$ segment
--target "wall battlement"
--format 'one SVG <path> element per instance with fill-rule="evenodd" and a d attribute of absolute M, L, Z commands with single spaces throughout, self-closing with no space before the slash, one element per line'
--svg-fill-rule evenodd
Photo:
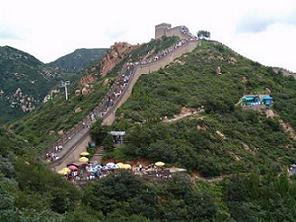
<path fill-rule="evenodd" d="M 155 26 L 155 39 L 159 39 L 164 36 L 169 37 L 176 36 L 180 38 L 181 39 L 187 39 L 193 36 L 189 33 L 189 29 L 187 27 L 183 26 L 177 26 L 172 28 L 171 24 L 166 23 L 162 23 Z"/>

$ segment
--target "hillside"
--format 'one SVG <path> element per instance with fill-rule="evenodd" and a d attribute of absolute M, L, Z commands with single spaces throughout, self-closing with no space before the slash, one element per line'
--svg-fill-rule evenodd
<path fill-rule="evenodd" d="M 151 42 L 143 44 L 131 51 L 131 53 L 122 58 L 122 61 L 118 64 L 104 77 L 100 77 L 89 85 L 90 92 L 85 95 L 81 93 L 75 94 L 77 90 L 83 91 L 81 84 L 76 85 L 75 88 L 70 89 L 70 94 L 69 101 L 65 101 L 62 95 L 56 97 L 25 117 L 13 123 L 11 127 L 17 135 L 21 135 L 31 143 L 37 146 L 42 150 L 59 137 L 58 132 L 61 131 L 64 133 L 85 117 L 89 112 L 97 106 L 105 95 L 108 89 L 110 89 L 114 83 L 114 81 L 121 69 L 123 64 L 127 61 L 134 61 L 145 56 L 148 52 L 153 50 L 158 51 L 173 44 L 177 41 L 177 38 L 165 38 L 162 40 L 152 40 Z M 86 73 L 86 76 L 97 76 L 96 73 L 92 74 Z M 75 112 L 78 108 L 82 110 L 78 112 Z M 84 79 L 85 75 L 81 78 Z M 48 124 L 43 124 L 45 122 Z"/>
<path fill-rule="evenodd" d="M 1 118 L 5 120 L 10 120 L 16 117 L 22 116 L 22 115 L 35 109 L 37 105 L 41 103 L 43 99 L 50 89 L 57 83 L 60 76 L 60 73 L 48 67 L 34 57 L 29 54 L 8 46 L 0 47 L 0 106 Z"/>
<path fill-rule="evenodd" d="M 73 52 L 63 56 L 52 62 L 47 65 L 52 66 L 55 70 L 59 70 L 65 72 L 72 73 L 76 73 L 80 72 L 84 69 L 91 65 L 92 63 L 97 62 L 104 56 L 107 50 L 108 49 L 102 48 L 96 48 L 92 49 L 80 48 L 82 49 L 77 49 Z"/>
<path fill-rule="evenodd" d="M 9 133 L 2 128 L 0 132 L 1 141 L 8 141 L 2 146 L 7 147 L 8 153 L 1 153 L 3 160 L 0 170 L 0 199 L 4 200 L 0 206 L 0 220 L 7 221 L 10 217 L 17 221 L 97 221 L 234 221 L 294 221 L 296 214 L 295 206 L 296 194 L 296 177 L 287 178 L 286 169 L 296 158 L 295 150 L 296 142 L 282 127 L 281 122 L 286 123 L 295 128 L 296 101 L 295 92 L 296 80 L 276 73 L 271 69 L 241 56 L 221 43 L 203 40 L 193 52 L 182 56 L 166 67 L 150 74 L 141 76 L 133 89 L 131 96 L 117 112 L 115 123 L 111 126 L 101 126 L 99 121 L 92 129 L 92 134 L 98 145 L 103 145 L 105 150 L 103 158 L 107 160 L 125 161 L 147 161 L 151 163 L 162 160 L 168 166 L 177 166 L 186 168 L 188 173 L 176 175 L 165 181 L 151 180 L 123 171 L 117 172 L 89 183 L 79 189 L 51 172 L 39 160 L 37 153 L 58 138 L 58 131 L 69 129 L 94 108 L 112 86 L 113 81 L 125 62 L 136 61 L 156 51 L 160 51 L 174 44 L 176 39 L 169 38 L 160 40 L 154 40 L 133 50 L 105 76 L 92 83 L 91 90 L 87 95 L 75 94 L 76 88 L 70 91 L 70 100 L 66 103 L 60 95 L 28 115 L 9 126 Z M 264 109 L 260 110 L 243 109 L 237 104 L 242 96 L 248 94 L 270 94 L 275 101 L 271 109 L 275 115 L 268 118 Z M 126 130 L 125 144 L 114 148 L 109 134 L 110 130 Z M 17 147 L 25 148 L 18 152 Z M 82 109 L 76 113 L 77 107 Z"/>
<path fill-rule="evenodd" d="M 254 166 L 263 171 L 270 169 L 280 172 L 293 162 L 296 158 L 294 153 L 295 141 L 288 136 L 281 127 L 277 118 L 267 118 L 264 112 L 248 110 L 243 110 L 235 105 L 243 95 L 248 94 L 265 93 L 270 90 L 275 102 L 273 109 L 285 121 L 296 127 L 296 123 L 294 117 L 296 108 L 295 91 L 296 80 L 276 74 L 272 70 L 241 56 L 219 43 L 211 42 L 202 42 L 202 46 L 196 48 L 194 52 L 175 61 L 175 63 L 164 69 L 141 78 L 134 89 L 132 96 L 117 114 L 118 118 L 113 128 L 127 131 L 126 144 L 122 149 L 116 151 L 112 157 L 124 157 L 128 159 L 145 158 L 154 161 L 161 160 L 168 163 L 177 164 L 205 176 L 229 175 L 235 172 L 246 173 Z M 203 106 L 206 112 L 170 123 L 163 122 L 164 119 L 171 119 L 185 108 L 199 109 Z M 216 69 L 220 65 L 223 75 L 216 75 Z"/>

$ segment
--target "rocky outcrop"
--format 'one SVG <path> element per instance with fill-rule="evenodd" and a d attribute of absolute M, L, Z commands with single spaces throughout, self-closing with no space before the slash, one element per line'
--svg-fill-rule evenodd
<path fill-rule="evenodd" d="M 296 73 L 293 72 L 289 70 L 283 68 L 277 67 L 272 67 L 273 71 L 278 74 L 281 74 L 285 76 L 291 76 L 295 78 L 296 78 Z"/>
<path fill-rule="evenodd" d="M 77 96 L 80 95 L 80 91 L 82 95 L 89 95 L 87 94 L 91 93 L 92 83 L 94 83 L 97 79 L 98 78 L 94 75 L 92 74 L 88 74 L 84 76 L 80 79 L 80 89 L 75 91 L 75 95 Z"/>
<path fill-rule="evenodd" d="M 18 88 L 15 92 L 10 98 L 10 107 L 13 108 L 17 107 L 18 106 L 21 108 L 22 112 L 30 112 L 35 109 L 35 105 L 37 101 L 36 101 L 34 97 L 29 95 L 24 94 L 21 88 Z"/>
<path fill-rule="evenodd" d="M 102 60 L 101 59 L 100 65 L 101 69 L 100 70 L 100 75 L 103 76 L 104 76 L 117 64 L 129 53 L 134 49 L 134 46 L 130 45 L 129 43 L 123 42 L 118 42 L 113 45 Z"/>
<path fill-rule="evenodd" d="M 81 107 L 77 107 L 74 111 L 74 113 L 78 113 L 82 112 L 82 111 Z"/>
<path fill-rule="evenodd" d="M 93 74 L 89 74 L 84 76 L 80 79 L 80 83 L 82 86 L 89 85 L 96 81 L 97 80 L 96 76 L 92 75 Z"/>

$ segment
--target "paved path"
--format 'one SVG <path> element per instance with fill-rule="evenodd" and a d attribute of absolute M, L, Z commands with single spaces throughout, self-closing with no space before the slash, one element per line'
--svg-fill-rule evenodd
<path fill-rule="evenodd" d="M 86 143 L 90 141 L 90 129 L 85 126 L 90 126 L 98 119 L 102 119 L 104 125 L 110 125 L 114 122 L 116 110 L 128 99 L 132 92 L 133 87 L 141 75 L 156 71 L 164 67 L 172 62 L 177 58 L 184 54 L 192 51 L 196 48 L 198 44 L 198 40 L 181 40 L 180 45 L 174 48 L 162 57 L 149 63 L 143 64 L 138 64 L 132 67 L 132 69 L 128 69 L 128 65 L 124 65 L 122 73 L 129 73 L 122 75 L 122 74 L 117 77 L 117 82 L 122 81 L 122 76 L 130 76 L 128 82 L 120 93 L 119 97 L 115 97 L 113 105 L 109 106 L 110 98 L 118 89 L 117 85 L 112 86 L 110 90 L 103 99 L 100 103 L 86 118 L 76 125 L 70 130 L 55 144 L 48 150 L 53 150 L 55 145 L 62 144 L 64 149 L 61 152 L 57 153 L 60 158 L 54 161 L 50 164 L 52 169 L 59 169 L 64 166 L 68 163 L 73 162 L 73 157 L 78 158 L 77 153 L 82 150 Z M 122 89 L 122 85 L 120 85 L 120 89 Z"/>

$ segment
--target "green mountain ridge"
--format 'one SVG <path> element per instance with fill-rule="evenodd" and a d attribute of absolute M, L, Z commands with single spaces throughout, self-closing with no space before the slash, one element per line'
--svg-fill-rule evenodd
<path fill-rule="evenodd" d="M 81 75 L 81 71 L 93 62 L 99 62 L 107 49 L 78 49 L 73 53 L 62 57 L 50 64 L 44 64 L 33 56 L 27 53 L 9 46 L 4 46 L 0 48 L 0 106 L 1 118 L 6 121 L 10 121 L 16 118 L 18 118 L 33 110 L 42 103 L 45 96 L 50 94 L 50 90 L 56 88 L 60 80 L 71 80 L 72 83 L 76 81 Z M 58 69 L 57 66 L 61 66 Z"/>
<path fill-rule="evenodd" d="M 41 103 L 44 97 L 53 86 L 57 83 L 60 73 L 48 67 L 31 55 L 27 53 L 8 46 L 0 47 L 0 107 L 1 117 L 5 120 L 10 120 L 16 117 L 19 117 L 32 110 L 39 104 Z"/>
<path fill-rule="evenodd" d="M 84 69 L 92 64 L 92 63 L 97 62 L 104 56 L 107 50 L 107 48 L 95 48 L 91 49 L 81 48 L 82 49 L 77 49 L 73 52 L 63 56 L 52 62 L 51 62 L 47 64 L 57 70 L 60 70 L 66 72 L 75 73 L 80 72 Z"/>
<path fill-rule="evenodd" d="M 275 73 L 272 68 L 264 66 L 241 56 L 221 43 L 210 41 L 201 41 L 200 45 L 192 52 L 177 59 L 165 68 L 141 77 L 133 89 L 132 95 L 117 112 L 115 125 L 103 127 L 98 123 L 92 128 L 92 134 L 97 144 L 106 147 L 103 158 L 123 161 L 144 159 L 151 162 L 164 161 L 167 165 L 185 167 L 192 175 L 177 174 L 167 181 L 150 181 L 126 172 L 119 172 L 92 182 L 79 189 L 53 173 L 39 160 L 38 153 L 57 138 L 57 130 L 69 129 L 94 107 L 112 85 L 112 82 L 123 64 L 119 64 L 105 77 L 98 80 L 93 86 L 93 92 L 86 96 L 71 96 L 67 103 L 59 95 L 48 103 L 4 129 L 0 129 L 0 146 L 7 148 L 1 150 L 0 177 L 0 221 L 108 221 L 227 221 L 231 222 L 276 221 L 295 221 L 296 179 L 286 175 L 286 168 L 296 160 L 295 148 L 296 143 L 281 126 L 281 121 L 288 123 L 295 128 L 296 101 L 295 93 L 296 79 Z M 271 94 L 274 100 L 271 110 L 279 116 L 268 118 L 264 110 L 251 110 L 242 108 L 236 104 L 244 94 Z M 168 38 L 144 44 L 131 53 L 126 59 L 132 58 L 136 61 L 149 51 L 172 45 L 176 40 Z M 114 149 L 108 130 L 126 130 L 125 144 Z M 175 117 L 188 108 L 205 111 L 179 119 Z M 73 112 L 78 107 L 82 108 L 82 112 L 78 113 Z M 217 66 L 221 69 L 221 75 L 217 75 Z M 50 131 L 55 131 L 55 135 L 49 135 Z"/>

